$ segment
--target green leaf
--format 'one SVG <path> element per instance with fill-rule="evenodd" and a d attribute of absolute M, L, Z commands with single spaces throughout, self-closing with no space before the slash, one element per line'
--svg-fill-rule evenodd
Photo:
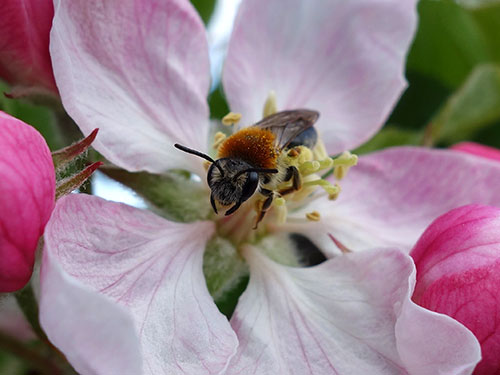
<path fill-rule="evenodd" d="M 208 23 L 214 10 L 216 2 L 216 0 L 191 0 L 192 5 L 195 7 L 199 14 L 205 24 L 209 24 Z"/>
<path fill-rule="evenodd" d="M 14 99 L 6 98 L 3 93 L 10 91 L 9 86 L 2 82 L 0 82 L 0 109 L 34 127 L 42 134 L 51 150 L 62 148 L 64 143 L 56 124 L 56 118 L 52 110 L 46 107 L 40 105 L 36 105 L 22 99 Z"/>
<path fill-rule="evenodd" d="M 210 114 L 212 118 L 221 119 L 230 111 L 221 86 L 219 86 L 212 92 L 211 92 L 208 98 L 208 101 L 210 109 Z"/>
<path fill-rule="evenodd" d="M 416 145 L 420 144 L 423 136 L 422 136 L 421 132 L 401 129 L 393 126 L 386 126 L 365 144 L 354 150 L 352 152 L 356 154 L 363 154 L 389 147 L 404 145 Z"/>
<path fill-rule="evenodd" d="M 113 179 L 131 188 L 147 201 L 157 208 L 158 213 L 170 220 L 184 222 L 191 222 L 197 220 L 205 220 L 210 218 L 213 214 L 209 199 L 209 193 L 204 185 L 199 181 L 194 180 L 189 173 L 180 171 L 170 171 L 162 175 L 151 174 L 146 172 L 142 172 L 132 173 L 118 168 L 106 166 L 99 169 L 102 172 Z"/>
<path fill-rule="evenodd" d="M 477 131 L 489 126 L 500 119 L 500 66 L 492 64 L 488 64 L 477 67 L 461 88 L 454 93 L 447 101 L 432 122 L 431 138 L 435 141 L 440 141 L 450 144 L 472 138 Z"/>
<path fill-rule="evenodd" d="M 489 51 L 492 57 L 496 62 L 500 62 L 500 1 L 495 1 L 493 2 L 487 2 L 476 7 L 471 8 L 468 10 L 476 22 L 485 37 Z"/>
<path fill-rule="evenodd" d="M 408 71 L 415 72 L 434 78 L 450 88 L 457 88 L 469 74 L 476 64 L 491 60 L 490 50 L 482 31 L 476 23 L 474 18 L 468 11 L 451 0 L 422 0 L 419 4 L 419 25 L 415 40 L 409 54 L 407 67 Z"/>

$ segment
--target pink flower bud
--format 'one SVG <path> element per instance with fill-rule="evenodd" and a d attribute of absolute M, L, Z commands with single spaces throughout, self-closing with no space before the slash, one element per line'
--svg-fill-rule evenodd
<path fill-rule="evenodd" d="M 463 142 L 450 147 L 454 150 L 463 152 L 490 159 L 500 161 L 500 150 L 495 148 L 476 143 L 472 142 Z"/>
<path fill-rule="evenodd" d="M 475 369 L 474 375 L 499 374 L 500 367 L 500 208 L 487 206 L 470 205 L 455 209 L 436 219 L 427 229 L 411 252 L 417 268 L 417 279 L 413 300 L 425 308 L 451 316 L 469 328 L 481 343 L 482 359 Z"/>
<path fill-rule="evenodd" d="M 50 151 L 43 137 L 32 127 L 0 111 L 0 292 L 10 292 L 20 289 L 29 281 L 32 271 L 37 243 L 41 235 L 54 207 L 55 195 L 55 174 Z"/>
<path fill-rule="evenodd" d="M 0 13 L 0 77 L 13 85 L 14 95 L 21 95 L 25 92 L 40 90 L 48 90 L 53 93 L 57 93 L 49 52 L 49 34 L 54 14 L 54 10 L 52 0 L 2 0 L 2 5 Z"/>

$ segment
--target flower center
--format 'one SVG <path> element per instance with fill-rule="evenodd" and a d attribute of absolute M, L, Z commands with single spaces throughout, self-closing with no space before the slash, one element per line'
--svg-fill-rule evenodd
<path fill-rule="evenodd" d="M 281 171 L 291 167 L 297 171 L 297 175 L 292 178 L 285 177 L 272 182 L 261 184 L 260 189 L 235 212 L 229 216 L 220 216 L 216 219 L 219 234 L 236 244 L 249 243 L 255 243 L 264 237 L 267 233 L 275 231 L 279 226 L 287 222 L 288 212 L 302 208 L 310 201 L 324 195 L 333 201 L 339 196 L 341 189 L 338 182 L 333 184 L 325 178 L 333 173 L 337 181 L 345 177 L 349 169 L 357 163 L 357 156 L 346 151 L 334 158 L 328 156 L 320 135 L 314 144 L 307 143 L 294 145 L 281 151 L 277 158 L 276 168 Z M 222 119 L 222 124 L 232 128 L 232 134 L 239 132 L 240 114 L 231 112 Z M 276 96 L 272 91 L 264 104 L 263 118 L 277 113 Z M 227 139 L 227 135 L 222 132 L 217 132 L 214 137 L 213 148 L 218 151 Z M 312 211 L 305 214 L 304 220 L 316 222 L 321 220 L 320 214 L 316 211 Z M 263 208 L 266 215 L 262 216 Z"/>

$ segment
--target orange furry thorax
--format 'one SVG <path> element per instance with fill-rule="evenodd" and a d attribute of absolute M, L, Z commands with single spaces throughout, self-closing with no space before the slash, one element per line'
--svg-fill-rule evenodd
<path fill-rule="evenodd" d="M 275 168 L 278 155 L 275 145 L 275 135 L 269 130 L 256 127 L 248 127 L 238 131 L 223 141 L 219 148 L 218 153 L 218 158 L 229 158 L 240 159 L 257 168 Z"/>

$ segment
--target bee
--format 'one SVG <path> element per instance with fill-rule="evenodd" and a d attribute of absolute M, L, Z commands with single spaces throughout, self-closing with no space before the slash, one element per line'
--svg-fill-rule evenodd
<path fill-rule="evenodd" d="M 258 191 L 263 197 L 263 201 L 256 219 L 255 229 L 271 205 L 275 194 L 285 195 L 301 189 L 301 180 L 298 168 L 290 164 L 286 156 L 289 151 L 300 145 L 313 148 L 317 141 L 317 133 L 313 126 L 320 114 L 316 111 L 304 109 L 282 111 L 268 116 L 251 126 L 239 130 L 224 140 L 218 148 L 218 156 L 216 160 L 205 154 L 178 144 L 173 145 L 178 149 L 208 160 L 211 164 L 207 172 L 207 183 L 211 190 L 210 201 L 215 213 L 218 214 L 217 205 L 230 207 L 225 212 L 226 216 L 234 213 L 246 201 Z M 291 187 L 281 190 L 277 190 L 280 184 L 291 180 Z"/>

